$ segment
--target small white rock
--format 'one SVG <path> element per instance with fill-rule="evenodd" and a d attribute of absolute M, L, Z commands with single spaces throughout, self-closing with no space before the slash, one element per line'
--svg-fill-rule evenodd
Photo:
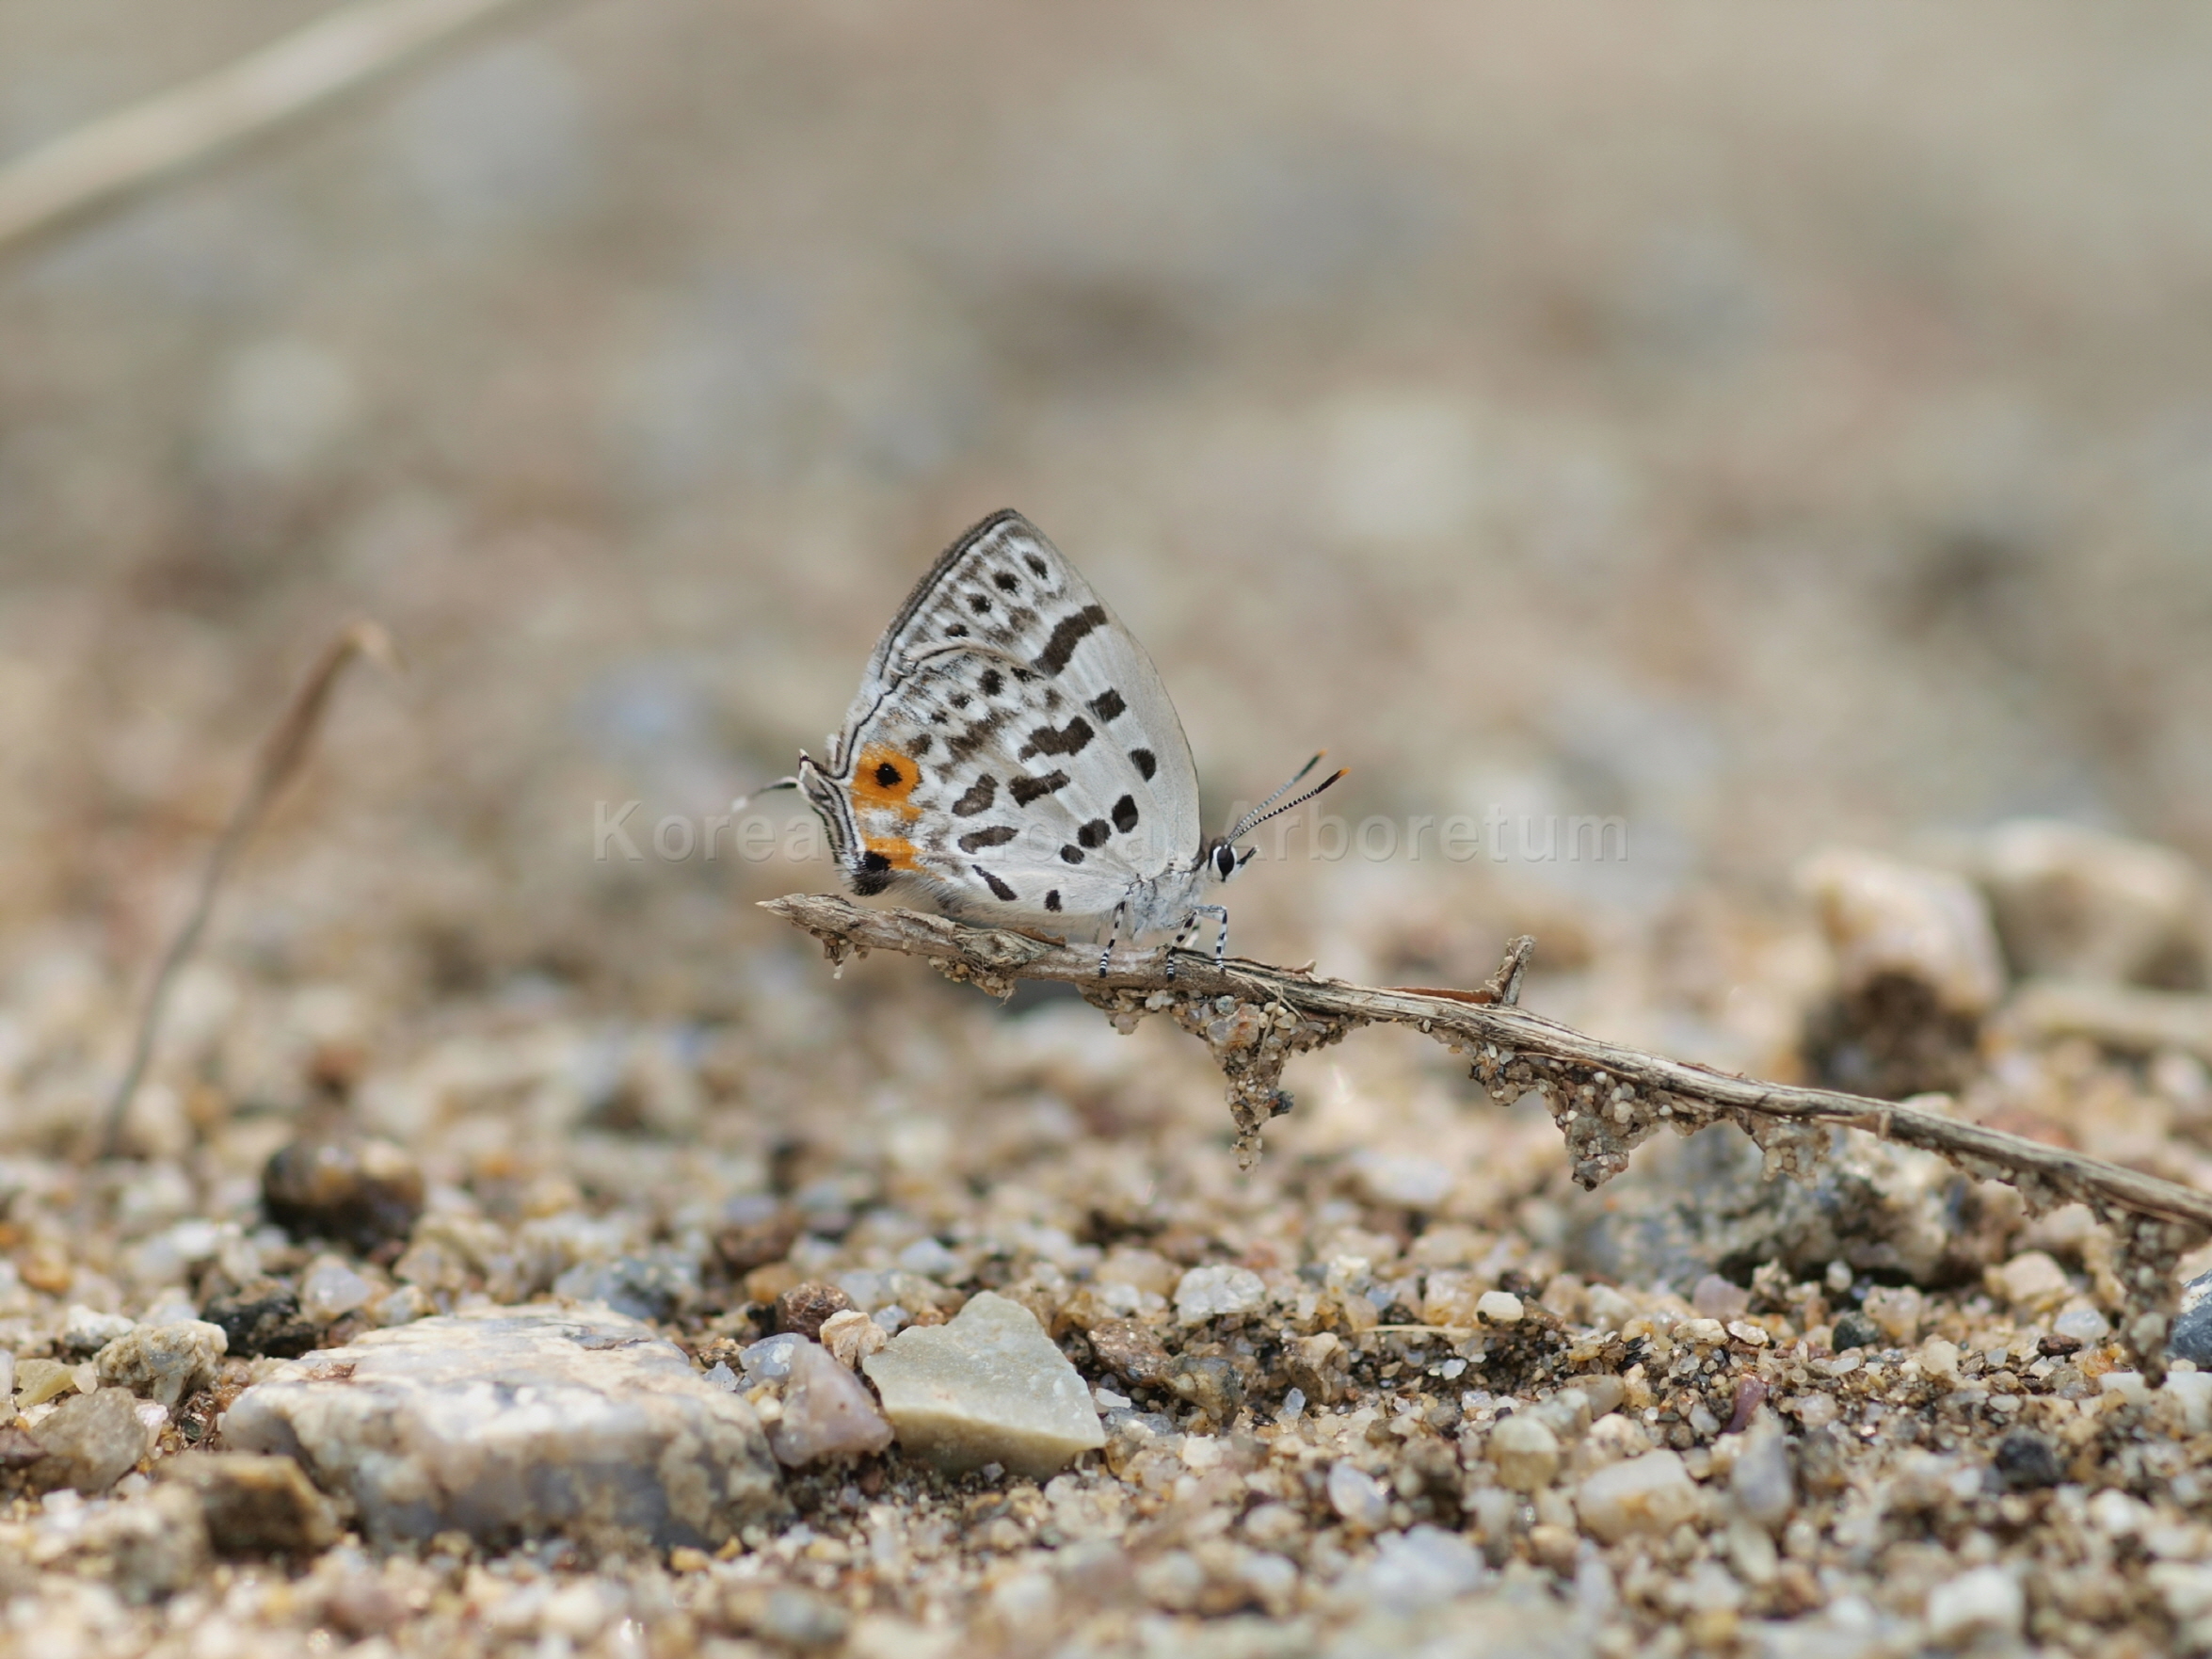
<path fill-rule="evenodd" d="M 1380 1483 L 1347 1460 L 1334 1464 L 1327 1478 L 1327 1490 L 1332 1506 L 1348 1524 L 1370 1532 L 1378 1531 L 1389 1522 L 1389 1495 Z"/>
<path fill-rule="evenodd" d="M 963 1472 L 995 1462 L 1019 1474 L 1046 1476 L 1105 1442 L 1098 1412 L 1081 1377 L 1027 1308 L 986 1290 L 970 1298 L 954 1319 L 941 1326 L 909 1328 L 862 1363 L 904 1447 L 945 1470 Z"/>
<path fill-rule="evenodd" d="M 1532 1493 L 1549 1486 L 1559 1469 L 1561 1458 L 1560 1440 L 1550 1428 L 1531 1415 L 1519 1412 L 1500 1420 L 1491 1431 L 1485 1452 L 1495 1468 L 1500 1484 L 1513 1490 Z"/>
<path fill-rule="evenodd" d="M 199 1320 L 156 1326 L 138 1326 L 102 1347 L 93 1363 L 101 1385 L 122 1387 L 161 1407 L 174 1408 L 182 1398 L 215 1379 L 217 1364 L 227 1350 L 227 1335 L 220 1326 Z"/>
<path fill-rule="evenodd" d="M 1703 1501 L 1680 1457 L 1672 1450 L 1660 1450 L 1599 1469 L 1586 1478 L 1576 1494 L 1576 1510 L 1584 1529 L 1609 1545 L 1636 1533 L 1662 1536 L 1699 1512 Z"/>
<path fill-rule="evenodd" d="M 1490 1324 L 1506 1325 L 1517 1323 L 1523 1319 L 1526 1311 L 1518 1296 L 1502 1290 L 1493 1290 L 1483 1293 L 1476 1301 L 1476 1312 L 1479 1318 Z"/>
<path fill-rule="evenodd" d="M 1268 1295 L 1262 1280 L 1249 1269 L 1226 1264 L 1194 1267 L 1184 1273 L 1176 1287 L 1174 1298 L 1178 1323 L 1194 1326 L 1212 1318 L 1241 1315 L 1257 1311 L 1264 1305 Z"/>
<path fill-rule="evenodd" d="M 2018 1633 L 2025 1618 L 2025 1601 L 2019 1583 L 2001 1567 L 1986 1566 L 1967 1571 L 1931 1591 L 1927 1604 L 1927 1623 L 1931 1639 L 1946 1645 L 1982 1631 L 2009 1634 Z"/>

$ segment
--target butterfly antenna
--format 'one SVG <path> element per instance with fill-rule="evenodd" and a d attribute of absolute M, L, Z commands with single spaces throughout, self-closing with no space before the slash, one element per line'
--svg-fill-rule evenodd
<path fill-rule="evenodd" d="M 1290 811 L 1323 793 L 1348 774 L 1349 768 L 1339 768 L 1317 785 L 1287 800 L 1282 798 L 1309 774 L 1325 755 L 1325 750 L 1317 754 L 1288 781 L 1264 801 L 1246 813 L 1223 839 L 1233 844 L 1262 823 Z"/>
<path fill-rule="evenodd" d="M 799 787 L 799 779 L 794 776 L 789 776 L 732 799 L 729 809 L 732 814 L 743 813 L 759 797 L 769 793 Z"/>

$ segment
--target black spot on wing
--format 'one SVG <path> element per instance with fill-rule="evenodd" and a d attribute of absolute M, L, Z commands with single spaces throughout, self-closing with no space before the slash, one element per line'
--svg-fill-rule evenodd
<path fill-rule="evenodd" d="M 972 700 L 966 692 L 954 692 L 948 699 L 950 705 L 956 710 L 965 710 L 970 704 Z"/>
<path fill-rule="evenodd" d="M 1012 826 L 998 825 L 967 833 L 958 838 L 958 846 L 964 852 L 974 853 L 988 847 L 1002 846 L 1013 840 L 1018 832 Z"/>
<path fill-rule="evenodd" d="M 1044 673 L 1056 675 L 1065 668 L 1080 642 L 1092 632 L 1107 623 L 1108 616 L 1103 606 L 1095 603 L 1063 619 L 1055 625 L 1044 650 L 1034 661 L 1033 666 Z"/>
<path fill-rule="evenodd" d="M 1027 743 L 1017 758 L 1028 759 L 1037 754 L 1068 755 L 1079 753 L 1091 742 L 1095 734 L 1094 728 L 1079 715 L 1057 729 L 1046 723 L 1030 731 Z"/>
<path fill-rule="evenodd" d="M 852 890 L 860 896 L 873 896 L 885 891 L 890 885 L 890 866 L 889 859 L 879 852 L 868 851 L 861 858 L 849 878 Z"/>
<path fill-rule="evenodd" d="M 997 898 L 1004 902 L 1015 902 L 1018 896 L 1016 891 L 1000 878 L 980 865 L 971 865 L 971 869 L 986 884 Z"/>
<path fill-rule="evenodd" d="M 988 809 L 995 799 L 997 781 L 991 774 L 982 774 L 953 804 L 952 811 L 956 816 L 972 816 Z"/>
<path fill-rule="evenodd" d="M 1103 845 L 1111 833 L 1110 827 L 1104 819 L 1093 819 L 1082 826 L 1078 832 L 1078 841 L 1085 848 L 1094 849 Z"/>
<path fill-rule="evenodd" d="M 1146 748 L 1137 748 L 1129 751 L 1129 757 L 1143 778 L 1149 781 L 1156 775 L 1157 762 L 1153 751 Z"/>
<path fill-rule="evenodd" d="M 1126 711 L 1127 705 L 1117 689 L 1110 687 L 1087 704 L 1092 711 L 1102 722 L 1112 722 Z"/>
<path fill-rule="evenodd" d="M 986 668 L 980 676 L 978 682 L 979 688 L 986 698 L 996 698 L 1004 686 L 1003 675 L 995 668 Z"/>
<path fill-rule="evenodd" d="M 1024 776 L 1015 779 L 1010 785 L 1010 793 L 1017 805 L 1025 806 L 1065 786 L 1070 780 L 1065 771 L 1056 769 L 1042 776 Z"/>
<path fill-rule="evenodd" d="M 1131 795 L 1125 794 L 1114 803 L 1112 815 L 1115 829 L 1125 834 L 1134 830 L 1139 821 L 1139 812 Z"/>
<path fill-rule="evenodd" d="M 1063 910 L 1059 889 L 1052 889 L 1046 893 L 1043 902 L 1044 909 L 1049 911 L 1057 912 Z"/>
<path fill-rule="evenodd" d="M 924 733 L 917 735 L 907 747 L 912 756 L 919 757 L 927 753 L 933 745 L 933 738 L 930 733 Z"/>
<path fill-rule="evenodd" d="M 1034 551 L 1024 554 L 1024 562 L 1035 576 L 1041 580 L 1049 575 L 1049 568 L 1045 560 Z"/>
<path fill-rule="evenodd" d="M 1072 844 L 1062 846 L 1058 855 L 1063 861 L 1072 865 L 1077 865 L 1083 862 L 1086 855 L 1082 848 Z"/>
<path fill-rule="evenodd" d="M 877 784 L 885 788 L 893 788 L 905 781 L 904 775 L 896 765 L 887 761 L 878 764 L 874 770 L 874 779 Z"/>
<path fill-rule="evenodd" d="M 1018 580 L 1012 572 L 1002 571 L 993 573 L 993 582 L 1002 591 L 1010 593 L 1016 591 L 1018 586 Z"/>
<path fill-rule="evenodd" d="M 958 638 L 964 638 L 969 636 L 970 631 L 965 624 L 955 622 L 946 627 L 944 631 L 948 637 Z"/>
<path fill-rule="evenodd" d="M 989 614 L 992 609 L 992 603 L 988 595 L 979 592 L 968 595 L 968 603 L 972 612 L 979 616 Z"/>

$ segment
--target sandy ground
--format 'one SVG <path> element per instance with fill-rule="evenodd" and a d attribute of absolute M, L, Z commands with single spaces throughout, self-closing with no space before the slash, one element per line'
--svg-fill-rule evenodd
<path fill-rule="evenodd" d="M 534 1294 L 480 1231 L 600 1214 L 623 1249 L 690 1249 L 698 1282 L 665 1326 L 697 1353 L 774 1323 L 712 1240 L 755 1200 L 804 1215 L 793 1274 L 875 1272 L 925 1235 L 954 1253 L 944 1289 L 1021 1288 L 1084 1373 L 1146 1417 L 1059 1486 L 949 1486 L 900 1463 L 798 1493 L 807 1529 L 705 1567 L 361 1550 L 220 1567 L 205 1587 L 139 1607 L 24 1499 L 9 1628 L 42 1653 L 384 1643 L 402 1651 L 691 1651 L 690 1643 L 1168 1646 L 1471 1643 L 1510 1617 L 1527 1645 L 2170 1649 L 2206 1605 L 2200 1459 L 2180 1405 L 2134 1399 L 2118 1348 L 2060 1333 L 2067 1313 L 2116 1315 L 2092 1236 L 1992 1206 L 1946 1262 L 1726 1261 L 1732 1296 L 1601 1243 L 1611 1193 L 1579 1195 L 1540 1110 L 1499 1111 L 1415 1039 L 1369 1034 L 1291 1068 L 1300 1104 L 1243 1176 L 1205 1055 L 1158 1020 L 1124 1039 L 1078 1005 L 1027 996 L 1004 1011 L 904 961 L 827 968 L 749 901 L 833 881 L 783 815 L 699 851 L 708 820 L 836 724 L 875 633 L 945 540 L 1002 504 L 1042 523 L 1146 642 L 1178 704 L 1215 821 L 1327 745 L 1349 852 L 1304 823 L 1233 889 L 1239 949 L 1374 982 L 1477 983 L 1512 932 L 1539 936 L 1530 1004 L 1614 1039 L 1785 1078 L 1819 1069 L 1803 1038 L 1838 970 L 1791 874 L 1836 843 L 1957 868 L 2001 821 L 2052 815 L 2212 860 L 2206 164 L 2199 14 L 2029 7 L 1215 8 L 592 4 L 583 0 L 0 269 L 0 1111 L 18 1358 L 54 1355 L 72 1304 L 128 1313 L 307 1273 L 326 1247 L 267 1229 L 261 1168 L 321 1111 L 405 1148 L 454 1236 L 433 1304 Z M 393 631 L 409 672 L 349 682 L 313 762 L 228 892 L 132 1119 L 132 1162 L 72 1161 L 125 1051 L 136 996 L 263 732 L 329 630 L 363 613 Z M 0 155 L 205 68 L 318 12 L 304 3 L 0 2 Z M 1996 1119 L 2202 1185 L 2199 1061 L 2026 1038 L 1977 1014 L 1948 1088 Z M 1099 1283 L 1144 1290 L 1171 1360 L 1242 1360 L 1235 1409 L 1119 1376 L 1087 1336 Z M 1568 1494 L 1643 1448 L 1677 1451 L 1700 1506 L 1660 1534 L 1593 1538 Z M 1627 1390 L 1531 1492 L 1499 1483 L 1495 1423 L 1600 1373 Z M 1526 1297 L 1544 1339 L 1466 1353 L 1360 1323 L 1419 1323 L 1433 1277 Z M 1793 1448 L 1793 1510 L 1768 1528 L 1732 1496 L 1736 1390 L 1752 1377 Z M 1212 1264 L 1306 1286 L 1226 1327 L 1174 1320 L 1180 1276 Z M 1336 1332 L 1357 1352 L 1339 1398 L 1286 1415 L 1289 1344 Z M 1627 857 L 1543 857 L 1547 819 L 1620 818 Z M 1419 1577 L 1419 1526 L 1468 1540 L 1483 1583 Z M 1989 1473 L 2010 1432 L 2040 1435 L 2062 1478 L 2041 1486 Z M 1459 814 L 1507 830 L 1466 862 L 1405 831 Z M 1839 1373 L 1835 1329 L 1874 1283 L 1882 1341 Z M 2109 972 L 2201 991 L 2201 953 Z M 1646 1197 L 1717 1178 L 1655 1146 Z M 193 1261 L 145 1246 L 204 1219 L 222 1243 Z M 804 1590 L 818 1625 L 777 1625 L 767 1587 Z M 2063 1285 L 1983 1280 L 2041 1249 Z M 630 799 L 635 861 L 593 829 Z M 375 1581 L 398 1613 L 351 1612 L 341 1587 Z M 1083 1564 L 1099 1538 L 1126 1540 L 1126 1572 Z M 338 1251 L 384 1289 L 398 1258 Z"/>

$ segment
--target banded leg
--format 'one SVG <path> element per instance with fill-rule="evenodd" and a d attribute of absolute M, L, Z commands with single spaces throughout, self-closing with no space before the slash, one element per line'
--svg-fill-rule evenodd
<path fill-rule="evenodd" d="M 1210 914 L 1218 919 L 1218 928 L 1215 954 L 1215 965 L 1217 972 L 1223 967 L 1226 958 L 1226 948 L 1228 930 L 1228 913 L 1225 906 L 1210 904 L 1194 905 L 1190 926 L 1194 929 L 1196 917 L 1200 913 Z"/>
<path fill-rule="evenodd" d="M 1109 937 L 1101 953 L 1098 972 L 1099 977 L 1107 976 L 1111 958 L 1118 939 L 1118 931 L 1126 916 L 1127 903 L 1126 899 L 1115 906 Z"/>

